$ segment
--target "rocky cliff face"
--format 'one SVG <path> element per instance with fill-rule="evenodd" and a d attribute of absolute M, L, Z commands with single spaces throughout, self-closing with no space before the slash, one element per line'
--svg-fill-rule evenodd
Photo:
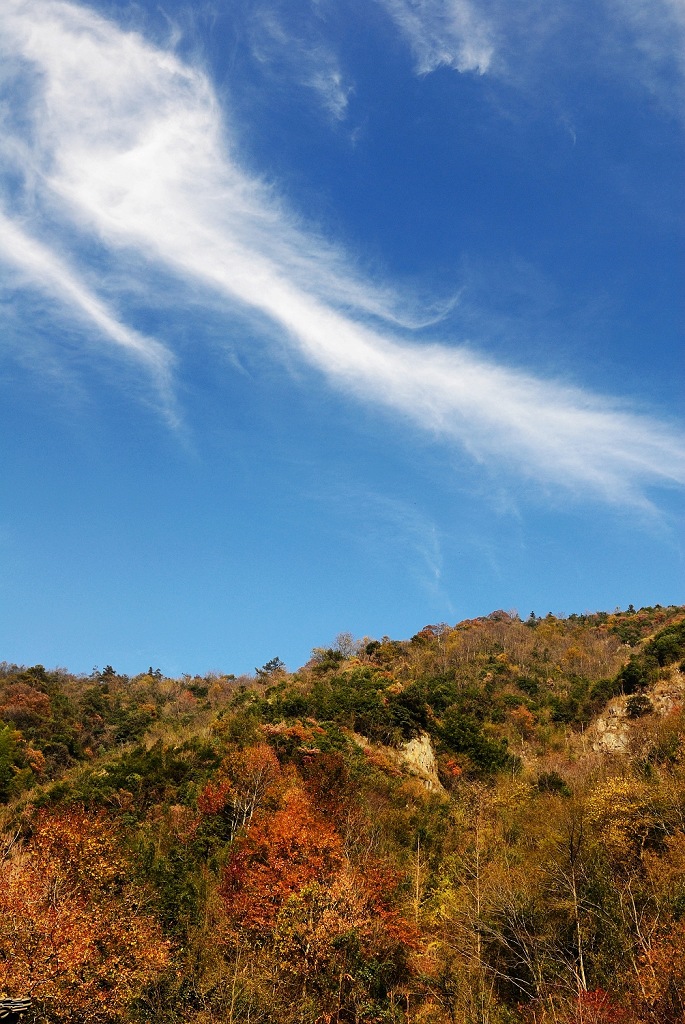
<path fill-rule="evenodd" d="M 407 774 L 418 780 L 428 792 L 446 792 L 439 778 L 437 760 L 430 736 L 426 733 L 422 733 L 397 748 L 373 742 L 366 736 L 346 730 L 346 734 L 377 763 L 394 774 Z"/>
<path fill-rule="evenodd" d="M 627 754 L 632 748 L 638 722 L 648 714 L 659 717 L 664 717 L 683 704 L 685 697 L 685 677 L 677 667 L 673 666 L 668 677 L 658 681 L 638 697 L 641 703 L 636 704 L 636 696 L 621 696 L 612 699 L 586 732 L 593 751 L 617 754 Z"/>
<path fill-rule="evenodd" d="M 418 778 L 429 792 L 445 792 L 439 780 L 437 763 L 430 737 L 425 732 L 416 737 L 407 742 L 399 749 L 402 761 L 408 773 Z"/>

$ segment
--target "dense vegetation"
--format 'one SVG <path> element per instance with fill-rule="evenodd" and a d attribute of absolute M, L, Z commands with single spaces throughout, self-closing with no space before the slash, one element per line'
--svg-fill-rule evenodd
<path fill-rule="evenodd" d="M 15 997 L 31 992 L 33 1021 L 102 1024 L 113 1021 L 208 1024 L 679 1024 L 685 1020 L 685 723 L 684 712 L 685 607 L 527 619 L 501 612 L 455 625 L 427 626 L 408 641 L 339 638 L 330 649 L 315 649 L 307 666 L 290 674 L 277 657 L 251 675 L 165 678 L 156 670 L 128 679 L 109 666 L 88 676 L 3 664 L 0 671 L 0 989 Z M 622 731 L 617 750 L 603 745 L 598 717 L 610 711 Z"/>

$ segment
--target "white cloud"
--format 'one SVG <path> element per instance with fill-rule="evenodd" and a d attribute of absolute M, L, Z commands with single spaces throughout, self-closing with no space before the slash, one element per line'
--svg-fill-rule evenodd
<path fill-rule="evenodd" d="M 682 438 L 667 426 L 583 391 L 495 365 L 466 348 L 414 343 L 399 336 L 390 292 L 369 287 L 332 246 L 297 223 L 269 188 L 242 171 L 210 83 L 199 71 L 78 6 L 53 0 L 6 0 L 0 19 L 5 61 L 13 60 L 30 84 L 29 119 L 7 124 L 22 141 L 26 170 L 42 202 L 33 206 L 33 239 L 43 228 L 39 209 L 48 207 L 65 222 L 95 234 L 115 262 L 131 253 L 173 270 L 181 281 L 202 282 L 225 301 L 227 318 L 235 307 L 254 314 L 333 385 L 376 408 L 386 408 L 439 437 L 462 446 L 476 459 L 491 462 L 535 479 L 613 501 L 642 502 L 648 484 L 685 484 L 685 454 Z M 30 241 L 15 222 L 6 224 L 5 252 L 14 254 L 37 283 L 94 320 L 102 331 L 159 366 L 166 365 L 165 349 L 123 327 L 42 242 Z M 150 294 L 151 306 L 162 297 Z"/>
<path fill-rule="evenodd" d="M 681 120 L 685 112 L 685 3 L 681 0 L 605 0 L 609 22 L 613 29 L 605 41 L 605 53 L 615 75 L 630 75 L 662 103 L 664 107 Z"/>
<path fill-rule="evenodd" d="M 541 0 L 529 0 L 524 4 L 513 4 L 506 0 L 379 0 L 412 50 L 418 74 L 427 74 L 444 65 L 460 72 L 490 73 L 538 94 L 542 81 L 547 89 L 569 65 L 593 67 L 624 83 L 630 90 L 638 87 L 652 94 L 672 113 L 681 118 L 685 110 L 685 5 L 682 0 L 599 0 L 588 23 L 587 11 L 571 0 L 558 0 L 553 6 Z"/>
<path fill-rule="evenodd" d="M 450 66 L 461 72 L 475 71 L 482 74 L 489 70 L 494 52 L 494 36 L 492 24 L 487 16 L 478 10 L 478 5 L 467 0 L 380 0 L 410 45 L 416 61 L 417 71 L 421 74 L 426 74 L 441 66 Z"/>
<path fill-rule="evenodd" d="M 146 364 L 164 390 L 169 386 L 172 355 L 162 344 L 141 334 L 120 322 L 101 300 L 86 286 L 54 252 L 25 233 L 17 223 L 13 222 L 0 211 L 0 260 L 20 271 L 23 277 L 16 282 L 20 286 L 23 281 L 58 299 L 82 318 L 93 324 L 102 336 Z"/>
<path fill-rule="evenodd" d="M 314 90 L 320 97 L 325 108 L 334 119 L 339 120 L 344 119 L 347 113 L 349 98 L 353 90 L 351 86 L 346 84 L 341 70 L 334 55 L 324 49 L 313 52 L 309 68 L 303 77 L 303 84 Z"/>
<path fill-rule="evenodd" d="M 282 82 L 283 78 L 313 92 L 328 115 L 338 122 L 347 116 L 349 99 L 354 90 L 341 68 L 337 55 L 328 43 L 324 41 L 320 24 L 308 20 L 296 31 L 286 27 L 276 4 L 260 10 L 251 11 L 251 31 L 253 39 L 253 54 L 262 65 Z"/>

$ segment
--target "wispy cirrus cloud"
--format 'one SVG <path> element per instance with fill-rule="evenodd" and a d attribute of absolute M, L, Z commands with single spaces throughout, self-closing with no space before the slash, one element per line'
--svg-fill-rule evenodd
<path fill-rule="evenodd" d="M 5 216 L 0 254 L 7 261 L 20 262 L 26 275 L 118 343 L 142 356 L 157 374 L 171 365 L 164 346 L 131 330 L 86 288 L 49 241 L 59 222 L 105 246 L 113 265 L 124 268 L 131 255 L 174 273 L 179 281 L 211 288 L 224 304 L 228 332 L 235 309 L 255 315 L 265 332 L 324 375 L 331 385 L 376 408 L 384 408 L 481 460 L 542 482 L 615 502 L 644 503 L 648 486 L 685 483 L 685 444 L 677 430 L 601 396 L 495 364 L 468 347 L 416 341 L 401 325 L 409 320 L 390 289 L 370 286 L 335 246 L 298 223 L 271 188 L 243 171 L 229 123 L 205 74 L 83 7 L 57 0 L 6 0 L 0 16 L 0 56 L 22 87 L 22 116 L 5 118 L 7 168 L 3 181 Z M 149 304 L 165 301 L 150 277 Z M 79 261 L 79 248 L 68 241 L 65 227 L 65 248 L 71 247 L 71 267 Z M 50 211 L 52 227 L 48 236 L 43 211 Z M 16 182 L 24 174 L 24 193 Z"/>
<path fill-rule="evenodd" d="M 354 524 L 347 542 L 363 548 L 367 564 L 389 562 L 415 581 L 430 598 L 437 598 L 453 612 L 452 603 L 444 584 L 444 570 L 443 537 L 437 524 L 416 504 L 360 487 L 343 487 L 339 480 L 326 481 L 325 493 L 313 495 L 321 504 L 342 511 L 347 524 Z"/>
<path fill-rule="evenodd" d="M 606 36 L 605 51 L 614 75 L 629 74 L 655 97 L 668 111 L 681 120 L 685 113 L 685 4 L 679 0 L 605 0 L 608 21 L 612 29 Z"/>
<path fill-rule="evenodd" d="M 272 75 L 294 83 L 300 87 L 311 91 L 328 115 L 336 121 L 341 121 L 346 117 L 350 98 L 354 90 L 343 70 L 334 49 L 326 41 L 320 25 L 313 19 L 305 20 L 297 31 L 286 27 L 283 15 L 276 4 L 252 10 L 250 23 L 253 55 Z"/>
<path fill-rule="evenodd" d="M 559 0 L 554 6 L 534 0 L 524 5 L 513 5 L 505 0 L 379 0 L 411 48 L 418 74 L 427 74 L 441 67 L 450 67 L 459 72 L 489 73 L 520 85 L 545 79 L 548 83 L 584 50 L 582 63 L 595 68 L 600 73 L 623 81 L 629 88 L 644 88 L 681 119 L 685 105 L 685 5 L 679 0 L 600 0 L 590 14 L 572 0 Z"/>
<path fill-rule="evenodd" d="M 5 216 L 0 209 L 0 259 L 17 270 L 21 275 L 14 286 L 26 284 L 55 298 L 79 317 L 94 325 L 102 337 L 145 364 L 152 373 L 163 391 L 167 391 L 170 385 L 173 356 L 160 341 L 145 336 L 121 322 L 102 300 L 87 287 L 63 260 L 52 250 L 27 234 L 18 223 Z"/>
<path fill-rule="evenodd" d="M 441 66 L 452 67 L 461 72 L 475 71 L 482 74 L 489 70 L 495 49 L 494 26 L 488 15 L 481 11 L 478 4 L 469 0 L 378 0 L 385 8 L 409 43 L 415 58 L 417 71 L 421 74 L 426 74 Z"/>

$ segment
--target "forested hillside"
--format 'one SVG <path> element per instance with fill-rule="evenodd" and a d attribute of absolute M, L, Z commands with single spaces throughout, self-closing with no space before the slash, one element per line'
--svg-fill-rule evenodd
<path fill-rule="evenodd" d="M 0 665 L 0 991 L 34 1000 L 26 1021 L 95 1024 L 150 1021 L 176 1024 L 683 1024 L 685 1014 L 685 607 L 653 607 L 634 611 L 526 619 L 503 612 L 457 624 L 427 626 L 407 641 L 340 636 L 330 649 L 315 649 L 305 667 L 290 673 L 277 657 L 248 676 L 216 675 L 170 679 L 153 669 L 129 679 L 109 666 L 84 678 L 60 669 Z"/>

